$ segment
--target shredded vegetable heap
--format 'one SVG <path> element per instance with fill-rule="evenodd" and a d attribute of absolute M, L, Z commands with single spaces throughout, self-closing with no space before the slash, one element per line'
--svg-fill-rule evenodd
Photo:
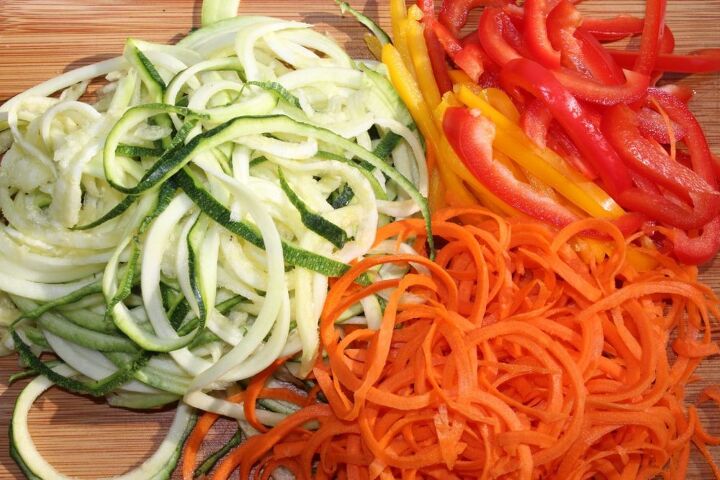
<path fill-rule="evenodd" d="M 75 392 L 107 397 L 111 405 L 147 409 L 183 399 L 166 444 L 134 478 L 147 478 L 171 468 L 184 431 L 193 418 L 189 406 L 244 419 L 243 407 L 208 394 L 253 376 L 281 357 L 301 352 L 291 370 L 299 376 L 308 372 L 318 353 L 318 320 L 328 291 L 328 278 L 343 275 L 349 262 L 371 250 L 377 228 L 392 220 L 426 212 L 427 176 L 423 148 L 409 115 L 378 63 L 356 63 L 333 41 L 304 24 L 263 17 L 238 17 L 214 23 L 194 32 L 175 45 L 158 45 L 130 38 L 121 57 L 73 71 L 14 97 L 0 108 L 4 155 L 0 169 L 0 302 L 4 353 L 16 348 L 25 366 L 41 375 L 21 394 L 13 419 L 14 455 L 27 470 L 42 478 L 62 478 L 36 451 L 27 429 L 27 414 L 34 399 L 53 383 Z M 379 323 L 382 298 L 375 296 L 347 315 Z M 104 75 L 107 82 L 98 89 L 93 102 L 83 101 L 90 80 Z M 276 424 L 288 413 L 267 410 L 257 414 L 265 424 Z M 43 362 L 41 352 L 54 352 L 59 362 Z"/>
<path fill-rule="evenodd" d="M 557 231 L 534 220 L 508 220 L 479 207 L 441 210 L 433 216 L 433 233 L 442 241 L 435 262 L 414 254 L 368 256 L 332 286 L 321 320 L 321 341 L 328 358 L 315 366 L 314 375 L 327 404 L 310 398 L 288 399 L 304 407 L 268 432 L 248 439 L 221 463 L 213 479 L 224 480 L 238 467 L 241 478 L 265 478 L 280 466 L 291 470 L 297 479 L 359 478 L 561 479 L 685 477 L 693 441 L 718 473 L 706 445 L 720 442 L 702 428 L 695 406 L 684 404 L 685 387 L 703 358 L 720 353 L 710 325 L 720 317 L 720 302 L 710 289 L 697 281 L 697 268 L 682 265 L 650 248 L 642 251 L 657 260 L 656 268 L 639 267 L 628 254 L 628 242 L 611 222 L 589 218 Z M 344 311 L 382 288 L 392 291 L 379 328 L 336 324 Z M 378 242 L 404 242 L 424 254 L 425 235 L 422 222 L 411 218 L 379 229 Z M 579 255 L 575 248 L 589 230 L 609 237 L 613 255 L 600 261 Z M 406 276 L 363 287 L 353 281 L 378 265 L 386 267 L 411 266 Z M 717 390 L 709 388 L 706 396 L 717 396 Z M 258 394 L 272 398 L 271 390 Z"/>
<path fill-rule="evenodd" d="M 720 250 L 720 164 L 714 156 L 701 126 L 688 104 L 695 92 L 664 73 L 720 73 L 720 49 L 707 49 L 685 54 L 675 53 L 675 37 L 665 19 L 667 0 L 646 0 L 644 18 L 626 15 L 600 19 L 582 14 L 573 0 L 480 1 L 442 0 L 436 13 L 434 0 L 419 0 L 407 10 L 403 0 L 390 0 L 394 43 L 383 47 L 382 58 L 395 85 L 427 140 L 432 165 L 430 201 L 435 205 L 467 206 L 479 203 L 508 216 L 527 215 L 560 228 L 586 217 L 612 220 L 627 235 L 643 230 L 684 264 L 701 264 L 712 260 Z M 633 37 L 639 39 L 639 49 L 630 44 L 625 51 L 610 43 Z M 480 17 L 472 29 L 464 29 L 471 11 L 477 9 Z"/>

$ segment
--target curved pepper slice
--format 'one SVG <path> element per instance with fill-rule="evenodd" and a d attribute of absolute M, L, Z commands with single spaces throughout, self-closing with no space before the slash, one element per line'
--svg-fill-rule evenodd
<path fill-rule="evenodd" d="M 439 42 L 456 65 L 465 72 L 472 81 L 477 83 L 484 70 L 483 60 L 484 54 L 477 42 L 467 42 L 463 44 L 441 23 L 432 19 L 428 19 L 426 24 L 431 27 Z"/>
<path fill-rule="evenodd" d="M 563 226 L 578 219 L 570 210 L 531 188 L 528 184 L 522 183 L 514 177 L 508 168 L 493 159 L 492 146 L 495 135 L 495 125 L 476 111 L 458 107 L 451 107 L 446 110 L 443 121 L 443 129 L 449 142 L 468 170 L 498 197 L 522 212 L 557 226 Z"/>
<path fill-rule="evenodd" d="M 649 96 L 656 101 L 665 111 L 673 122 L 677 123 L 686 133 L 684 142 L 689 152 L 693 171 L 702 177 L 713 189 L 718 190 L 718 178 L 712 155 L 702 128 L 693 114 L 683 102 L 671 94 L 659 89 L 650 89 Z M 681 261 L 688 263 L 697 264 L 709 261 L 720 249 L 720 216 L 717 216 L 704 226 L 698 236 L 691 236 L 683 230 L 675 229 L 673 235 L 674 252 Z"/>
<path fill-rule="evenodd" d="M 527 48 L 533 57 L 540 63 L 549 68 L 556 68 L 560 66 L 561 55 L 552 45 L 548 36 L 547 21 L 551 8 L 556 1 L 540 0 L 526 0 L 524 6 L 524 37 Z"/>
<path fill-rule="evenodd" d="M 581 29 L 590 33 L 599 40 L 608 42 L 620 40 L 635 35 L 642 33 L 644 24 L 644 19 L 628 15 L 621 15 L 616 17 L 599 19 L 600 18 L 584 17 Z"/>
<path fill-rule="evenodd" d="M 631 103 L 641 98 L 645 93 L 649 85 L 650 80 L 649 76 L 628 70 L 624 70 L 625 82 L 618 85 L 607 85 L 583 76 L 566 68 L 562 68 L 551 70 L 556 79 L 574 95 L 583 100 L 603 105 L 611 105 L 619 103 Z M 518 50 L 509 44 L 502 34 L 506 26 L 505 21 L 509 19 L 502 9 L 490 7 L 484 10 L 479 23 L 478 32 L 479 38 L 484 50 L 493 61 L 502 67 L 513 61 L 520 60 L 525 60 Z"/>
<path fill-rule="evenodd" d="M 667 0 L 647 0 L 645 16 L 642 33 L 639 54 L 633 70 L 645 75 L 649 75 L 654 69 L 655 63 L 659 52 L 661 40 L 664 28 L 664 17 L 666 9 Z"/>
<path fill-rule="evenodd" d="M 487 5 L 500 4 L 505 3 L 501 0 L 444 0 L 439 15 L 440 21 L 456 36 L 462 27 L 466 24 L 470 10 L 474 9 L 480 6 Z"/>
<path fill-rule="evenodd" d="M 596 127 L 577 100 L 549 71 L 538 64 L 526 59 L 518 59 L 506 64 L 501 73 L 501 82 L 511 91 L 519 87 L 540 99 L 545 103 L 555 119 L 565 130 L 582 153 L 592 164 L 595 170 L 599 173 L 608 192 L 614 196 L 632 186 L 626 166 L 604 137 L 601 131 Z"/>
<path fill-rule="evenodd" d="M 692 201 L 693 209 L 686 205 L 668 201 L 661 212 L 666 218 L 655 218 L 671 225 L 687 230 L 703 226 L 720 212 L 720 193 L 714 189 L 699 175 L 689 168 L 671 159 L 662 148 L 643 137 L 638 127 L 638 116 L 626 105 L 616 105 L 605 112 L 602 127 L 608 139 L 629 166 L 637 171 L 656 185 L 661 186 L 678 196 Z"/>
<path fill-rule="evenodd" d="M 691 52 L 687 54 L 677 54 L 661 53 L 657 56 L 654 69 L 661 72 L 690 73 L 711 73 L 720 71 L 720 49 L 707 49 Z M 617 63 L 624 68 L 631 68 L 637 61 L 639 57 L 639 52 L 613 50 L 609 50 L 610 55 L 614 58 Z"/>

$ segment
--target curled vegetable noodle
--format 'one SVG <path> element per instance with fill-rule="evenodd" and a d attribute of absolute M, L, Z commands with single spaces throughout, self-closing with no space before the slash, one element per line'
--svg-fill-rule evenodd
<path fill-rule="evenodd" d="M 172 46 L 129 39 L 122 57 L 66 73 L 6 102 L 0 109 L 0 125 L 10 138 L 0 166 L 0 208 L 5 221 L 0 227 L 0 294 L 11 328 L 1 327 L 3 354 L 15 348 L 39 377 L 34 391 L 52 382 L 73 391 L 107 397 L 113 405 L 134 408 L 154 407 L 180 400 L 190 406 L 240 419 L 246 418 L 243 406 L 209 395 L 261 372 L 277 358 L 302 352 L 295 367 L 300 375 L 309 371 L 318 353 L 317 324 L 328 289 L 328 277 L 339 276 L 350 268 L 348 263 L 370 251 L 378 226 L 421 212 L 427 216 L 427 173 L 422 146 L 411 118 L 377 62 L 355 63 L 336 43 L 304 24 L 265 17 L 236 17 L 208 24 Z M 42 476 L 50 467 L 35 456 L 21 416 L 14 425 L 17 459 L 31 473 Z M 92 104 L 82 100 L 89 81 L 104 74 L 107 80 Z M 265 424 L 278 423 L 288 414 L 268 411 L 255 415 Z M 40 361 L 41 352 L 52 352 L 66 364 L 56 368 Z M 368 318 L 376 318 L 381 298 L 365 301 Z M 226 16 L 222 9 L 208 7 L 205 17 Z M 179 415 L 179 425 L 191 425 L 191 417 Z M 182 437 L 171 432 L 170 442 L 177 446 Z"/>

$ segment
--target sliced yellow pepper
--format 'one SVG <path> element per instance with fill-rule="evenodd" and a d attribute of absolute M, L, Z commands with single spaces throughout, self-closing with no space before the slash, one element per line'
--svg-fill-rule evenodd
<path fill-rule="evenodd" d="M 469 192 L 463 183 L 464 180 L 478 196 L 483 203 L 490 208 L 510 214 L 519 214 L 516 210 L 498 199 L 481 184 L 464 166 L 455 153 L 436 124 L 432 113 L 425 101 L 422 93 L 415 79 L 405 65 L 398 50 L 392 44 L 383 46 L 382 59 L 387 68 L 392 82 L 425 138 L 429 148 L 433 148 L 437 156 L 437 167 L 446 191 L 446 197 L 449 203 L 455 206 L 467 206 L 477 204 L 478 200 L 473 194 Z"/>
<path fill-rule="evenodd" d="M 487 88 L 482 91 L 482 95 L 490 105 L 499 111 L 509 119 L 515 123 L 519 123 L 520 119 L 520 113 L 512 101 L 508 94 L 501 90 L 496 88 Z"/>
<path fill-rule="evenodd" d="M 422 15 L 417 6 L 413 5 L 409 11 L 409 16 L 406 22 L 406 32 L 409 51 L 415 71 L 418 84 L 424 98 L 430 109 L 435 109 L 441 100 L 440 92 L 435 79 L 424 38 L 423 27 L 415 18 L 418 12 Z"/>
<path fill-rule="evenodd" d="M 391 26 L 393 39 L 393 43 L 396 47 L 402 60 L 405 65 L 411 72 L 414 76 L 412 60 L 410 56 L 407 40 L 406 22 L 407 14 L 407 10 L 405 0 L 390 0 Z"/>
<path fill-rule="evenodd" d="M 610 196 L 594 183 L 575 171 L 558 155 L 550 149 L 541 149 L 528 138 L 517 123 L 512 121 L 478 95 L 465 86 L 460 86 L 456 97 L 468 107 L 477 109 L 495 124 L 497 130 L 494 146 L 542 181 L 554 189 L 571 203 L 595 218 L 617 219 L 625 213 Z"/>

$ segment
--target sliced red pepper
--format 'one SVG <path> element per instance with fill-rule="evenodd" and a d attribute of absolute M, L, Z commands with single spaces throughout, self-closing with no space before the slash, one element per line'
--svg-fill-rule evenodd
<path fill-rule="evenodd" d="M 720 71 L 720 49 L 706 49 L 684 54 L 670 54 L 664 53 L 658 54 L 654 67 L 655 71 L 682 73 L 712 73 Z M 624 68 L 631 68 L 638 60 L 640 55 L 639 52 L 615 50 L 608 50 L 617 63 Z"/>
<path fill-rule="evenodd" d="M 556 68 L 560 66 L 561 55 L 552 45 L 548 36 L 547 21 L 549 13 L 557 2 L 556 0 L 526 0 L 524 6 L 524 40 L 532 58 L 549 68 Z"/>
<path fill-rule="evenodd" d="M 574 69 L 579 73 L 603 83 L 617 85 L 625 82 L 622 70 L 596 38 L 586 31 L 578 28 L 582 21 L 582 17 L 573 4 L 566 0 L 562 0 L 551 13 L 548 19 L 548 32 L 551 42 L 562 51 L 562 60 L 564 65 Z"/>
<path fill-rule="evenodd" d="M 504 14 L 501 16 L 502 22 L 502 31 L 503 37 L 508 43 L 513 48 L 522 56 L 527 58 L 531 56 L 525 44 L 524 36 L 522 32 L 523 28 L 523 24 L 517 25 L 508 15 Z"/>
<path fill-rule="evenodd" d="M 448 71 L 445 52 L 436 35 L 433 29 L 429 27 L 428 23 L 424 21 L 424 27 L 423 32 L 434 77 L 441 95 L 452 90 L 452 82 L 449 76 Z"/>
<path fill-rule="evenodd" d="M 482 59 L 483 55 L 481 47 L 476 44 L 467 44 L 453 59 L 453 60 L 457 66 L 465 72 L 475 83 L 479 82 L 481 76 L 484 72 L 484 68 Z"/>
<path fill-rule="evenodd" d="M 684 103 L 688 104 L 687 103 L 691 100 L 695 93 L 693 89 L 689 87 L 684 85 L 674 84 L 667 84 L 660 87 L 656 87 L 660 90 L 670 94 L 674 96 Z"/>
<path fill-rule="evenodd" d="M 440 44 L 458 67 L 464 71 L 476 84 L 484 71 L 483 60 L 484 55 L 479 44 L 469 42 L 464 45 L 442 24 L 433 19 L 429 19 L 426 24 L 430 25 Z"/>
<path fill-rule="evenodd" d="M 664 20 L 667 0 L 647 0 L 639 53 L 637 60 L 633 69 L 639 73 L 648 75 L 655 69 L 655 65 L 659 50 L 662 35 L 664 28 Z"/>
<path fill-rule="evenodd" d="M 629 70 L 624 70 L 625 82 L 619 85 L 606 85 L 584 77 L 568 69 L 559 68 L 553 71 L 553 75 L 568 89 L 579 98 L 594 103 L 605 105 L 610 105 L 618 103 L 630 103 L 643 97 L 649 84 L 649 77 Z M 505 23 L 508 18 L 502 9 L 489 7 L 484 10 L 479 22 L 478 35 L 483 48 L 490 58 L 501 67 L 511 61 L 524 58 L 519 51 L 509 44 L 503 34 L 507 27 Z"/>
<path fill-rule="evenodd" d="M 671 141 L 667 126 L 662 116 L 657 112 L 649 108 L 643 108 L 637 113 L 638 126 L 642 134 L 653 139 L 657 142 L 664 145 L 669 145 Z M 680 126 L 673 122 L 671 124 L 673 130 L 674 140 L 678 142 L 684 138 L 685 132 Z"/>
<path fill-rule="evenodd" d="M 549 127 L 553 119 L 552 115 L 545 105 L 541 100 L 535 99 L 527 105 L 526 109 L 522 112 L 520 120 L 520 125 L 527 136 L 537 145 L 542 148 L 546 147 L 546 139 Z"/>
<path fill-rule="evenodd" d="M 579 11 L 575 8 L 573 4 L 566 0 L 562 0 L 558 4 L 549 14 L 547 20 L 547 31 L 549 40 L 554 47 L 561 51 L 561 63 L 569 68 L 573 68 L 579 72 L 589 76 L 589 72 L 585 71 L 585 66 L 582 58 L 583 56 L 578 40 L 573 35 L 582 22 L 582 17 Z"/>
<path fill-rule="evenodd" d="M 589 180 L 594 180 L 598 178 L 598 174 L 590 164 L 584 159 L 582 154 L 574 143 L 556 122 L 552 122 L 548 131 L 548 147 L 562 155 L 564 159 L 574 167 Z"/>
<path fill-rule="evenodd" d="M 466 23 L 470 11 L 484 5 L 501 5 L 508 2 L 501 0 L 444 0 L 439 15 L 439 19 L 453 34 L 457 36 L 462 28 Z"/>
<path fill-rule="evenodd" d="M 443 122 L 443 129 L 451 145 L 469 171 L 491 191 L 500 198 L 522 212 L 556 226 L 563 227 L 579 218 L 565 207 L 532 189 L 529 185 L 517 180 L 505 166 L 493 159 L 492 146 L 495 135 L 495 125 L 479 114 L 466 108 L 452 107 L 446 110 Z"/>
<path fill-rule="evenodd" d="M 518 59 L 507 63 L 501 73 L 501 82 L 510 92 L 518 87 L 528 92 L 545 103 L 555 119 L 570 137 L 583 155 L 600 175 L 608 192 L 612 197 L 632 186 L 627 168 L 592 121 L 576 98 L 555 78 L 551 72 L 535 62 L 525 59 Z"/>
<path fill-rule="evenodd" d="M 501 67 L 510 61 L 514 59 L 522 58 L 519 52 L 509 44 L 503 35 L 505 29 L 506 21 L 510 21 L 501 8 L 488 7 L 484 9 L 479 22 L 478 33 L 478 37 L 484 50 L 492 60 Z"/>
<path fill-rule="evenodd" d="M 652 88 L 648 90 L 648 97 L 657 102 L 673 122 L 685 131 L 684 142 L 690 154 L 693 170 L 703 178 L 713 189 L 718 190 L 718 177 L 714 171 L 712 154 L 706 138 L 701 126 L 686 104 L 661 88 Z"/>
<path fill-rule="evenodd" d="M 417 5 L 423 13 L 424 16 L 435 17 L 435 5 L 434 0 L 417 0 Z"/>
<path fill-rule="evenodd" d="M 583 30 L 576 30 L 575 35 L 579 43 L 585 65 L 595 80 L 608 84 L 618 85 L 623 83 L 625 79 L 623 70 L 606 49 L 595 37 Z"/>
<path fill-rule="evenodd" d="M 672 95 L 659 89 L 650 89 L 649 94 L 665 111 L 671 119 L 687 132 L 684 142 L 689 151 L 693 170 L 703 178 L 714 190 L 718 190 L 718 177 L 713 157 L 702 129 L 696 118 L 684 103 Z M 676 229 L 672 239 L 676 256 L 682 261 L 689 263 L 698 264 L 712 259 L 720 248 L 720 216 L 717 216 L 702 228 L 702 232 L 693 238 L 686 232 Z"/>
<path fill-rule="evenodd" d="M 669 200 L 664 203 L 664 207 L 655 219 L 670 225 L 687 230 L 701 227 L 720 213 L 720 194 L 699 175 L 691 169 L 673 160 L 659 145 L 645 138 L 639 130 L 637 114 L 625 105 L 615 105 L 607 110 L 603 118 L 603 130 L 608 140 L 629 166 L 656 184 L 684 199 L 692 201 L 693 209 L 686 205 L 679 205 Z"/>
<path fill-rule="evenodd" d="M 659 49 L 659 53 L 672 53 L 675 48 L 675 38 L 673 33 L 671 29 L 666 25 L 664 25 L 664 29 L 661 37 L 661 41 Z"/>
<path fill-rule="evenodd" d="M 600 41 L 610 42 L 619 40 L 642 33 L 644 24 L 644 19 L 627 15 L 622 15 L 613 18 L 601 19 L 588 17 L 584 17 L 581 28 L 585 31 L 591 34 Z"/>
<path fill-rule="evenodd" d="M 566 69 L 553 71 L 554 76 L 569 90 L 580 99 L 593 103 L 604 105 L 611 105 L 619 103 L 631 103 L 643 97 L 650 84 L 650 77 L 630 70 L 623 70 L 625 78 L 625 83 L 618 85 L 607 85 L 581 76 L 576 73 Z"/>
<path fill-rule="evenodd" d="M 700 235 L 692 237 L 682 230 L 675 230 L 672 240 L 673 244 L 673 251 L 676 257 L 684 263 L 697 265 L 712 260 L 716 254 L 720 249 L 720 217 L 717 217 L 704 226 Z"/>

